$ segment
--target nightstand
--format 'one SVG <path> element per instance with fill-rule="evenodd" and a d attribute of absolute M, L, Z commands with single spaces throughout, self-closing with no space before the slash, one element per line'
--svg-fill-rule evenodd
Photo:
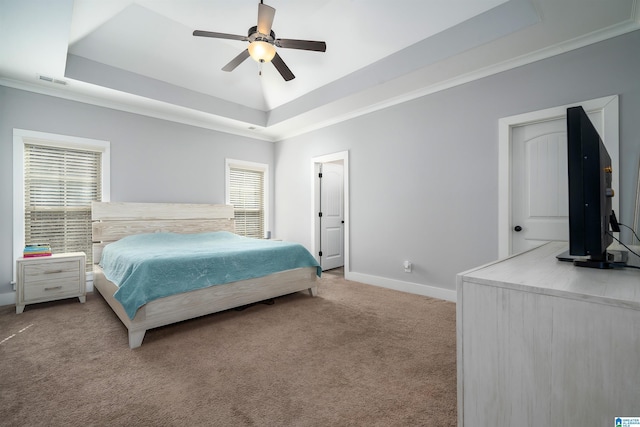
<path fill-rule="evenodd" d="M 67 298 L 78 297 L 82 304 L 86 301 L 85 253 L 81 252 L 72 253 L 54 254 L 50 256 L 21 258 L 17 259 L 16 308 L 16 314 L 22 313 L 26 304 L 30 304 Z"/>

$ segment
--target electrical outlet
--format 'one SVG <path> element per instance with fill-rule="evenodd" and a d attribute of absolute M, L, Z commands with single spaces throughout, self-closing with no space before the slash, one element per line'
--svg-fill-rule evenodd
<path fill-rule="evenodd" d="M 404 261 L 403 266 L 404 266 L 404 270 L 406 273 L 410 273 L 412 270 L 412 264 L 411 262 L 407 260 L 408 261 Z"/>

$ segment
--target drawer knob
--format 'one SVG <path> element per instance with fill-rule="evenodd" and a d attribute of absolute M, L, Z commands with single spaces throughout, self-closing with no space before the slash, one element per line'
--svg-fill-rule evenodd
<path fill-rule="evenodd" d="M 51 270 L 49 271 L 45 271 L 44 274 L 56 274 L 61 273 L 64 271 L 62 270 Z"/>
<path fill-rule="evenodd" d="M 55 290 L 60 289 L 63 287 L 61 286 L 57 286 L 53 287 L 45 287 L 44 290 L 47 291 Z"/>

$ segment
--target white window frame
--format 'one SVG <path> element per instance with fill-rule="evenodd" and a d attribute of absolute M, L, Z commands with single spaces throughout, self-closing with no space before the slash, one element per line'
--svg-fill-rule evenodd
<path fill-rule="evenodd" d="M 21 257 L 25 243 L 24 226 L 24 211 L 25 207 L 24 186 L 24 156 L 25 144 L 34 144 L 53 147 L 98 151 L 102 153 L 102 201 L 110 201 L 110 142 L 106 141 L 34 131 L 19 129 L 13 129 L 13 136 L 13 254 L 14 260 Z M 16 263 L 13 262 L 13 280 L 16 281 Z M 91 282 L 93 278 L 93 273 L 87 273 L 87 282 Z"/>
<path fill-rule="evenodd" d="M 225 161 L 225 202 L 230 205 L 230 172 L 231 168 L 237 168 L 258 171 L 263 173 L 264 182 L 263 180 L 264 212 L 264 220 L 263 229 L 265 234 L 263 238 L 269 237 L 270 233 L 268 225 L 270 224 L 269 217 L 270 219 L 269 210 L 270 201 L 269 190 L 269 164 L 247 161 L 226 158 Z"/>

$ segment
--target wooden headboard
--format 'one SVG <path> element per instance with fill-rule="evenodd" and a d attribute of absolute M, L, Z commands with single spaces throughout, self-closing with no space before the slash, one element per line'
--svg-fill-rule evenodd
<path fill-rule="evenodd" d="M 140 203 L 104 202 L 92 202 L 92 223 L 93 263 L 98 265 L 104 245 L 118 240 L 129 235 L 160 232 L 195 233 L 217 231 L 226 231 L 235 232 L 234 219 L 234 210 L 232 205 L 212 204 Z"/>

